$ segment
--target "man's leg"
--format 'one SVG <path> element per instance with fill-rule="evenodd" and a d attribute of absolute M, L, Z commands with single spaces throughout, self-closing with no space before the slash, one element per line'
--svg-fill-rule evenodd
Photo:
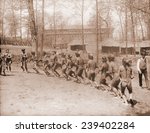
<path fill-rule="evenodd" d="M 0 63 L 0 76 L 2 73 L 2 65 Z"/>
<path fill-rule="evenodd" d="M 129 98 L 131 105 L 131 107 L 134 107 L 134 105 L 132 93 L 132 86 L 130 82 L 127 87 L 127 88 L 129 92 Z"/>
<path fill-rule="evenodd" d="M 124 101 L 125 105 L 128 105 L 127 99 L 125 95 L 125 90 L 127 86 L 127 83 L 126 82 L 122 82 L 121 85 L 121 89 L 122 97 Z"/>
<path fill-rule="evenodd" d="M 142 73 L 139 73 L 139 86 L 142 87 Z"/>
<path fill-rule="evenodd" d="M 26 61 L 25 63 L 25 68 L 26 72 L 28 72 L 27 63 Z"/>
<path fill-rule="evenodd" d="M 148 88 L 149 87 L 148 74 L 146 69 L 143 73 L 145 79 L 146 87 Z"/>

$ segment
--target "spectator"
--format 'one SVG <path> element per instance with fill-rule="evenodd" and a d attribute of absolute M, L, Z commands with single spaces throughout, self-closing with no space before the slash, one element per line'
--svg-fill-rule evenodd
<path fill-rule="evenodd" d="M 147 63 L 146 57 L 146 53 L 147 52 L 143 51 L 141 53 L 141 57 L 142 58 L 138 59 L 137 63 L 137 67 L 139 78 L 139 85 L 142 89 L 143 87 L 142 76 L 144 75 L 146 86 L 147 89 L 149 87 L 148 83 L 149 85 L 148 81 L 149 83 L 148 78 Z"/>

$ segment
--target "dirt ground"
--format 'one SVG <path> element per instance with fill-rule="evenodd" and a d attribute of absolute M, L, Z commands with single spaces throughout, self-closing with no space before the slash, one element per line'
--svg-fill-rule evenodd
<path fill-rule="evenodd" d="M 8 73 L 8 76 L 0 76 L 0 107 L 1 115 L 18 115 L 16 116 L 25 115 L 58 115 L 63 115 L 61 116 L 68 115 L 98 115 L 150 115 L 150 90 L 138 88 L 138 83 L 136 77 L 133 81 L 133 96 L 137 103 L 134 108 L 131 107 L 124 104 L 120 98 L 116 98 L 107 91 L 98 90 L 90 86 L 91 85 L 78 84 L 72 81 L 66 81 L 65 79 L 56 77 L 48 77 L 41 71 L 40 75 L 35 73 L 31 68 L 30 73 L 22 72 L 21 68 L 18 66 L 13 68 L 12 67 L 13 71 Z"/>

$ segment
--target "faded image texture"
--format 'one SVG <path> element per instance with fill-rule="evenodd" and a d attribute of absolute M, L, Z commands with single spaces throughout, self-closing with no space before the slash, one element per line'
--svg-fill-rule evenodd
<path fill-rule="evenodd" d="M 61 0 L 0 0 L 0 116 L 13 116 L 28 116 L 42 115 L 51 116 L 71 116 L 85 115 L 92 116 L 112 116 L 117 115 L 121 116 L 136 115 L 150 115 L 150 0 Z"/>

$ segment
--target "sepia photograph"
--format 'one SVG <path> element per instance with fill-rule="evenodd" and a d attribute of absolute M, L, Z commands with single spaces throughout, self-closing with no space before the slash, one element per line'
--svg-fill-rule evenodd
<path fill-rule="evenodd" d="M 0 116 L 150 116 L 150 0 L 0 0 Z"/>

